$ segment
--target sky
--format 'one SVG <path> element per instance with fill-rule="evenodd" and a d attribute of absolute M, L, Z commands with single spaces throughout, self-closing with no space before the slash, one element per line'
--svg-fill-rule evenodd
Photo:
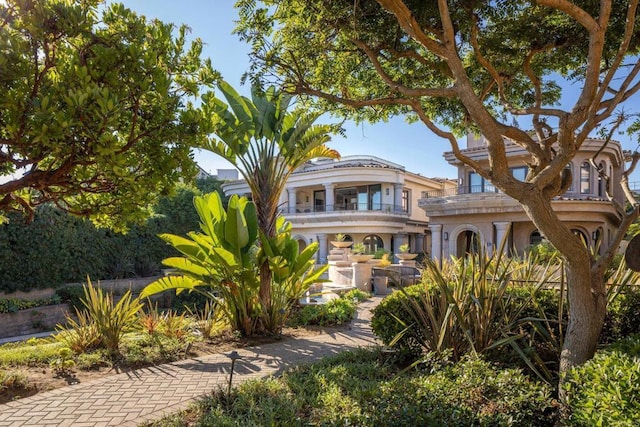
<path fill-rule="evenodd" d="M 240 80 L 242 75 L 249 67 L 249 47 L 232 34 L 237 19 L 237 14 L 233 6 L 236 0 L 119 0 L 127 7 L 149 18 L 155 18 L 178 25 L 185 24 L 191 28 L 191 36 L 200 38 L 204 41 L 203 56 L 211 58 L 213 67 L 221 73 L 223 78 L 244 95 L 250 94 L 248 85 L 241 86 Z M 429 177 L 457 178 L 456 169 L 444 160 L 442 154 L 450 149 L 449 143 L 433 134 L 421 123 L 407 124 L 402 117 L 396 117 L 385 123 L 369 124 L 345 123 L 346 137 L 335 135 L 327 145 L 340 152 L 342 156 L 355 155 L 372 155 L 405 166 L 406 170 Z M 195 158 L 199 165 L 208 172 L 215 174 L 217 169 L 232 168 L 231 164 L 219 156 L 206 152 L 196 152 Z M 565 87 L 564 101 L 569 103 L 578 91 L 576 87 Z M 635 145 L 627 138 L 616 138 L 622 141 L 625 149 L 636 149 Z"/>

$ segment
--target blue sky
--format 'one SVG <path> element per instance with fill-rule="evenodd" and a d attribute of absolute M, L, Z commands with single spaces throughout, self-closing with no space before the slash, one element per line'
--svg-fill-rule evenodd
<path fill-rule="evenodd" d="M 188 25 L 192 31 L 191 35 L 202 39 L 205 44 L 202 56 L 211 58 L 214 68 L 218 70 L 226 80 L 242 93 L 249 94 L 249 87 L 240 85 L 240 78 L 249 66 L 248 47 L 232 34 L 237 15 L 233 5 L 236 0 L 120 0 L 129 8 L 149 18 L 157 18 L 165 22 Z M 340 152 L 342 156 L 362 154 L 373 155 L 405 166 L 407 170 L 430 177 L 456 177 L 456 170 L 444 161 L 442 153 L 450 150 L 448 142 L 434 135 L 420 123 L 408 124 L 399 116 L 386 123 L 356 125 L 352 123 L 345 124 L 346 138 L 335 135 L 329 145 Z M 227 161 L 212 153 L 200 152 L 195 154 L 197 162 L 206 170 L 213 173 L 218 169 L 232 167 Z M 565 87 L 564 102 L 571 102 L 577 92 L 575 87 Z M 637 148 L 626 138 L 620 137 L 626 149 Z"/>

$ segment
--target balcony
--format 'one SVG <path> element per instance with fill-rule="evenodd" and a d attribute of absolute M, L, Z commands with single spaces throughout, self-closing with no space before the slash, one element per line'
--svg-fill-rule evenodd
<path fill-rule="evenodd" d="M 408 216 L 408 212 L 401 206 L 397 206 L 392 204 L 377 204 L 357 203 L 349 203 L 330 205 L 317 205 L 309 204 L 297 205 L 295 209 L 285 207 L 281 210 L 285 215 L 300 214 L 305 215 L 323 213 L 351 213 L 355 212 L 362 213 L 378 213 Z"/>

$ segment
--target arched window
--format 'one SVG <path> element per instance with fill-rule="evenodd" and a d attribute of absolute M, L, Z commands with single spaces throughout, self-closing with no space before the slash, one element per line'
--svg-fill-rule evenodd
<path fill-rule="evenodd" d="M 587 162 L 583 162 L 581 166 L 580 175 L 580 190 L 581 194 L 590 194 L 591 192 L 590 183 L 591 185 L 591 165 Z"/>
<path fill-rule="evenodd" d="M 530 235 L 530 240 L 529 244 L 531 245 L 535 245 L 540 244 L 543 240 L 543 238 L 541 234 L 538 230 L 534 230 Z"/>
<path fill-rule="evenodd" d="M 384 244 L 382 239 L 377 235 L 368 235 L 363 239 L 363 243 L 366 248 L 367 253 L 375 253 L 379 249 L 384 249 Z"/>
<path fill-rule="evenodd" d="M 598 177 L 598 197 L 605 197 L 606 193 L 606 180 L 599 172 Z M 605 173 L 606 169 L 605 170 L 605 165 L 602 161 L 598 166 L 599 170 L 603 173 Z"/>
<path fill-rule="evenodd" d="M 578 229 L 571 229 L 571 232 L 575 235 L 579 236 L 585 245 L 588 245 L 589 241 L 585 233 Z"/>
<path fill-rule="evenodd" d="M 567 191 L 568 192 L 572 192 L 574 191 L 573 176 L 574 178 L 573 169 L 573 165 L 572 163 L 568 163 L 565 167 L 565 169 L 569 170 L 571 178 L 571 183 Z"/>
<path fill-rule="evenodd" d="M 456 243 L 457 249 L 457 257 L 463 257 L 469 254 L 474 254 L 478 253 L 479 249 L 479 235 L 471 230 L 465 230 L 458 235 Z"/>

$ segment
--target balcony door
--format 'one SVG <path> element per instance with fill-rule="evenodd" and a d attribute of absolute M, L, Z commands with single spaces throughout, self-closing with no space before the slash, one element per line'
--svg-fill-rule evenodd
<path fill-rule="evenodd" d="M 314 202 L 313 209 L 314 207 L 314 212 L 324 212 L 326 209 L 326 195 L 325 190 L 318 190 L 314 191 L 314 197 L 313 195 Z"/>

